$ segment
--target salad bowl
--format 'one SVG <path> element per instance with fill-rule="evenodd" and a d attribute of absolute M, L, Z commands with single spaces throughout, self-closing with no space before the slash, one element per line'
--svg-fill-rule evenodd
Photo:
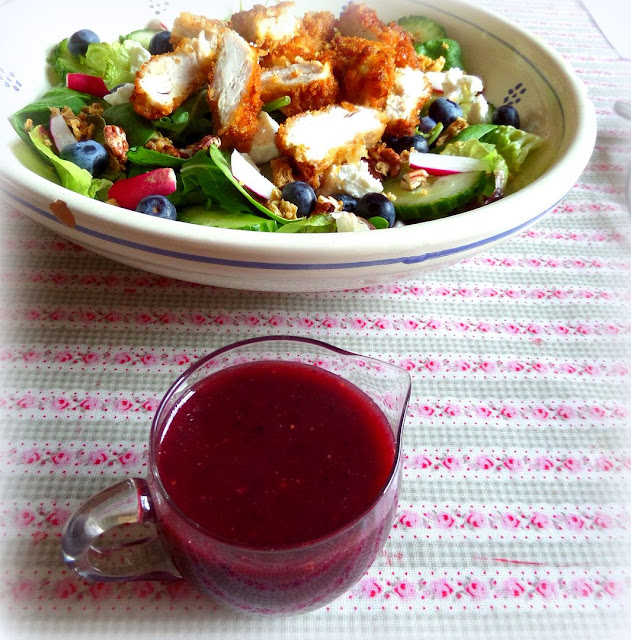
<path fill-rule="evenodd" d="M 51 12 L 43 0 L 30 3 L 28 55 L 18 55 L 24 47 L 24 32 L 8 28 L 0 49 L 0 199 L 56 233 L 96 253 L 132 267 L 190 282 L 248 290 L 296 292 L 348 289 L 392 282 L 443 268 L 504 242 L 543 218 L 564 198 L 588 163 L 596 135 L 595 114 L 586 89 L 562 57 L 534 35 L 481 8 L 456 0 L 426 1 L 414 0 L 365 0 L 387 22 L 409 15 L 424 15 L 445 27 L 449 37 L 460 42 L 467 72 L 483 78 L 485 98 L 494 105 L 513 103 L 519 110 L 523 128 L 543 138 L 542 146 L 531 154 L 508 195 L 483 207 L 435 220 L 363 233 L 270 233 L 209 227 L 157 218 L 121 208 L 72 192 L 44 176 L 51 172 L 40 158 L 15 132 L 8 120 L 11 114 L 38 98 L 57 81 L 45 61 L 53 45 L 81 28 L 96 30 L 104 42 L 158 20 L 168 27 L 182 10 L 224 20 L 241 7 L 238 0 L 209 3 L 198 0 L 108 2 L 108 10 L 90 24 L 89 13 Z M 15 0 L 0 5 L 2 24 L 13 25 L 23 22 L 23 5 Z M 317 8 L 339 14 L 342 0 L 322 0 Z M 313 9 L 306 0 L 295 0 L 300 13 Z"/>

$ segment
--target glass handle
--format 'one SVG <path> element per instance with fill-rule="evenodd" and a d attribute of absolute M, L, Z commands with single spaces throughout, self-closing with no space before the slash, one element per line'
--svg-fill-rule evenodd
<path fill-rule="evenodd" d="M 71 516 L 62 533 L 61 544 L 63 558 L 68 565 L 84 578 L 99 581 L 164 580 L 181 578 L 162 547 L 155 528 L 155 513 L 147 482 L 138 478 L 132 478 L 112 486 L 91 497 Z"/>

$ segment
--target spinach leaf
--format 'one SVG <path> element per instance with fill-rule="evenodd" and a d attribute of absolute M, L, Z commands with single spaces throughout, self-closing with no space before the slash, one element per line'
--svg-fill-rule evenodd
<path fill-rule="evenodd" d="M 209 119 L 206 117 L 209 113 L 209 108 L 206 96 L 206 91 L 204 88 L 189 98 L 169 116 L 161 118 L 155 122 L 157 128 L 166 132 L 175 142 L 184 144 L 191 140 L 198 139 L 212 131 L 212 125 Z"/>
<path fill-rule="evenodd" d="M 127 156 L 128 160 L 134 164 L 149 167 L 169 167 L 177 169 L 181 167 L 187 159 L 168 155 L 154 150 L 143 147 L 133 147 L 128 150 Z"/>
<path fill-rule="evenodd" d="M 319 233 L 334 232 L 336 229 L 336 223 L 333 217 L 329 214 L 316 214 L 316 215 L 290 222 L 279 228 L 277 232 L 281 233 Z"/>
<path fill-rule="evenodd" d="M 436 39 L 428 40 L 415 45 L 416 52 L 435 60 L 442 56 L 446 60 L 443 69 L 445 71 L 452 68 L 459 68 L 465 70 L 460 44 L 456 41 L 448 38 L 438 38 Z"/>
<path fill-rule="evenodd" d="M 116 125 L 120 127 L 125 131 L 130 147 L 142 147 L 155 135 L 156 131 L 155 125 L 149 120 L 137 114 L 130 103 L 126 103 L 118 105 L 110 106 L 103 113 L 103 117 L 108 124 Z"/>

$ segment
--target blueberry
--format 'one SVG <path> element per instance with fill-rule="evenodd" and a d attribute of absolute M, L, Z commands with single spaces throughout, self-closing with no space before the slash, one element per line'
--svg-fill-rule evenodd
<path fill-rule="evenodd" d="M 429 147 L 426 138 L 421 135 L 417 134 L 412 136 L 404 136 L 397 139 L 391 146 L 393 150 L 400 154 L 401 153 L 406 150 L 414 149 L 421 153 L 426 153 L 429 151 Z"/>
<path fill-rule="evenodd" d="M 433 130 L 437 123 L 431 117 L 427 116 L 422 116 L 419 121 L 418 128 L 422 133 L 429 133 Z"/>
<path fill-rule="evenodd" d="M 305 216 L 309 214 L 315 205 L 316 201 L 316 195 L 312 187 L 304 181 L 294 181 L 284 186 L 281 193 L 283 199 L 297 206 L 297 216 Z"/>
<path fill-rule="evenodd" d="M 107 152 L 103 145 L 93 140 L 87 140 L 69 144 L 63 148 L 60 154 L 61 159 L 67 160 L 88 171 L 94 176 L 100 175 L 107 169 L 109 162 L 109 157 Z"/>
<path fill-rule="evenodd" d="M 342 203 L 342 209 L 345 211 L 354 212 L 357 206 L 358 199 L 352 196 L 342 193 L 334 194 L 332 197 Z"/>
<path fill-rule="evenodd" d="M 177 216 L 177 212 L 175 207 L 164 195 L 149 195 L 140 200 L 135 210 L 138 212 L 160 218 L 171 220 L 175 220 Z"/>
<path fill-rule="evenodd" d="M 85 55 L 90 44 L 99 43 L 100 39 L 98 35 L 92 31 L 87 29 L 82 29 L 72 34 L 68 39 L 67 44 L 68 51 L 73 55 Z"/>
<path fill-rule="evenodd" d="M 167 53 L 173 51 L 173 46 L 170 40 L 171 36 L 171 31 L 160 31 L 153 36 L 149 45 L 149 51 L 151 55 L 157 55 Z"/>
<path fill-rule="evenodd" d="M 380 193 L 373 192 L 364 195 L 359 200 L 355 211 L 356 215 L 360 216 L 367 219 L 377 216 L 383 217 L 388 222 L 388 226 L 392 227 L 395 221 L 395 209 L 393 204 L 387 197 Z"/>
<path fill-rule="evenodd" d="M 510 105 L 502 105 L 495 110 L 492 116 L 492 123 L 498 125 L 509 125 L 520 129 L 520 118 L 516 109 Z"/>
<path fill-rule="evenodd" d="M 459 117 L 462 117 L 462 108 L 456 103 L 446 98 L 440 97 L 435 100 L 430 104 L 428 112 L 429 117 L 447 127 Z"/>

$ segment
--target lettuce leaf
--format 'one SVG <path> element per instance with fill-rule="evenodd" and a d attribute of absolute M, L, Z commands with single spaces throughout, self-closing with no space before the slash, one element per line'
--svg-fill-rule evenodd
<path fill-rule="evenodd" d="M 83 107 L 94 102 L 94 96 L 69 89 L 64 86 L 57 86 L 52 88 L 42 96 L 39 100 L 24 107 L 15 113 L 10 117 L 10 121 L 13 127 L 23 140 L 30 142 L 29 134 L 25 131 L 24 126 L 28 119 L 32 120 L 34 125 L 48 125 L 50 118 L 50 109 L 54 107 L 60 108 L 66 106 L 70 107 L 74 113 L 79 112 Z"/>
<path fill-rule="evenodd" d="M 515 173 L 519 172 L 528 154 L 539 147 L 543 144 L 543 139 L 537 135 L 514 127 L 509 125 L 498 125 L 483 136 L 480 140 L 484 143 L 493 144 L 505 160 L 511 172 Z"/>
<path fill-rule="evenodd" d="M 88 171 L 79 167 L 75 164 L 59 157 L 47 143 L 50 142 L 48 134 L 42 126 L 37 126 L 29 134 L 29 138 L 34 146 L 43 157 L 52 165 L 60 180 L 62 186 L 75 192 L 93 198 L 99 192 L 108 187 L 108 180 L 98 179 L 94 179 Z"/>
<path fill-rule="evenodd" d="M 336 229 L 336 220 L 329 214 L 317 214 L 312 216 L 287 223 L 278 229 L 277 233 L 319 233 L 334 232 Z"/>
<path fill-rule="evenodd" d="M 63 39 L 55 48 L 48 60 L 60 77 L 64 79 L 67 73 L 77 72 L 101 77 L 109 88 L 125 83 L 133 82 L 136 70 L 143 56 L 142 51 L 146 51 L 139 43 L 131 40 L 117 41 L 110 43 L 103 42 L 90 44 L 85 55 L 74 56 L 68 51 L 67 39 Z"/>
<path fill-rule="evenodd" d="M 442 56 L 446 60 L 442 71 L 446 71 L 452 68 L 456 68 L 465 69 L 461 48 L 458 42 L 452 39 L 446 38 L 436 38 L 419 43 L 414 46 L 417 53 L 436 60 Z"/>
<path fill-rule="evenodd" d="M 441 153 L 445 155 L 460 156 L 475 158 L 484 160 L 487 164 L 487 184 L 483 191 L 483 195 L 490 196 L 496 192 L 500 184 L 504 187 L 507 183 L 510 173 L 506 162 L 503 157 L 498 151 L 495 145 L 482 142 L 475 138 L 464 141 L 453 141 L 446 145 Z"/>

